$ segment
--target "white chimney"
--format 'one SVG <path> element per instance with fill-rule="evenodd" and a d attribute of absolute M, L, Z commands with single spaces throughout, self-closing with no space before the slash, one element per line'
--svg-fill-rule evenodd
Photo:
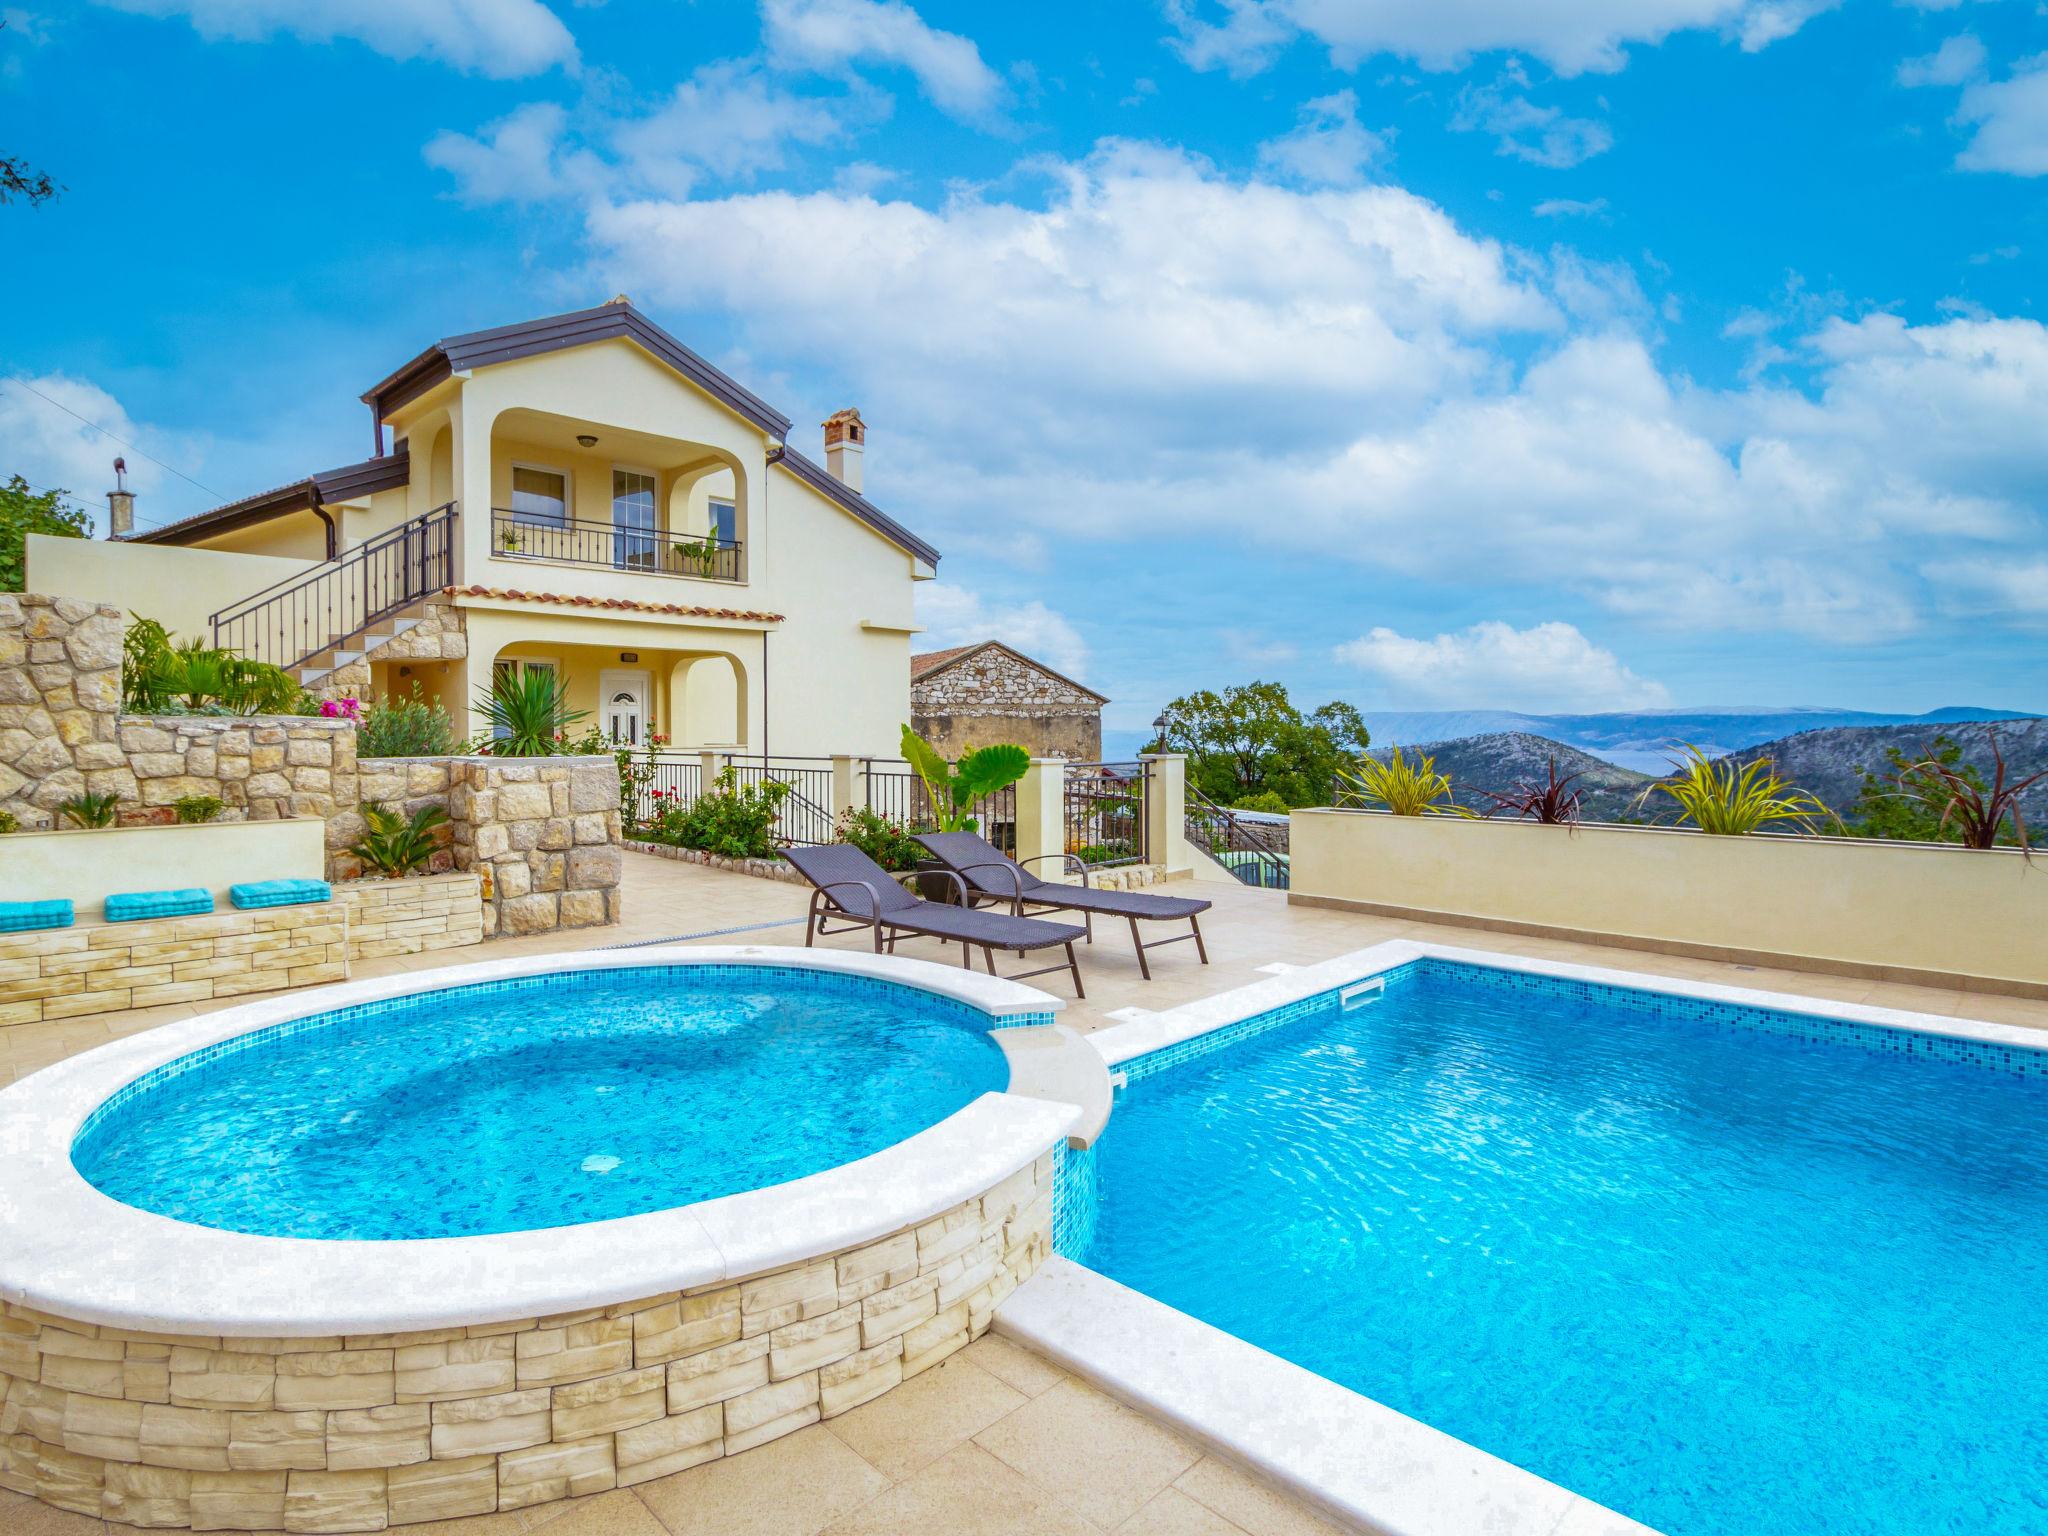
<path fill-rule="evenodd" d="M 836 412 L 823 423 L 827 469 L 857 494 L 863 489 L 862 463 L 864 451 L 865 427 L 857 408 L 849 407 Z"/>
<path fill-rule="evenodd" d="M 134 526 L 134 494 L 125 487 L 125 460 L 118 457 L 113 461 L 118 487 L 108 494 L 109 516 L 109 537 L 115 539 L 126 538 L 132 534 Z"/>

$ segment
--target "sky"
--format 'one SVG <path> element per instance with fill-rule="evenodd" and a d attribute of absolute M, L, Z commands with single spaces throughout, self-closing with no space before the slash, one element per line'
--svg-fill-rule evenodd
<path fill-rule="evenodd" d="M 1112 696 L 1107 725 L 1129 731 L 1183 691 L 1277 677 L 1305 704 L 1551 710 L 1807 704 L 1907 712 L 1960 703 L 2048 710 L 2048 5 L 2036 0 L 1208 0 L 1009 6 L 886 0 L 72 0 L 0 7 L 0 146 L 64 184 L 53 204 L 0 207 L 0 468 L 103 508 L 112 454 L 125 452 L 145 526 L 367 455 L 365 387 L 438 337 L 604 302 L 618 292 L 796 419 L 793 443 L 819 457 L 818 421 L 845 404 L 863 409 L 868 495 L 944 551 L 939 580 L 919 589 L 920 649 L 999 636 Z"/>

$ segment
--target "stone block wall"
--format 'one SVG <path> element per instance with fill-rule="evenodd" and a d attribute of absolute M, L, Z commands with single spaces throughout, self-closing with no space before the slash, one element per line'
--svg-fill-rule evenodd
<path fill-rule="evenodd" d="M 333 902 L 0 935 L 0 1028 L 179 1002 L 223 1001 L 247 995 L 346 979 L 351 960 L 475 945 L 484 937 L 479 878 L 472 874 L 355 883 L 337 888 Z"/>
<path fill-rule="evenodd" d="M 1053 1159 L 1049 1152 L 976 1199 L 868 1245 L 709 1288 L 536 1320 L 374 1336 L 265 1339 L 137 1333 L 70 1321 L 15 1304 L 0 1305 L 0 1485 L 78 1514 L 132 1524 L 229 1530 L 360 1531 L 507 1511 L 644 1482 L 760 1445 L 868 1402 L 944 1360 L 987 1329 L 995 1309 L 1050 1254 Z"/>
<path fill-rule="evenodd" d="M 1011 743 L 1025 747 L 1032 756 L 1087 761 L 1101 759 L 1101 697 L 999 645 L 987 645 L 913 678 L 911 690 L 912 727 L 941 753 L 951 758 L 988 745 Z"/>
<path fill-rule="evenodd" d="M 125 767 L 125 755 L 115 736 L 121 697 L 121 657 L 125 617 L 119 608 L 39 595 L 0 593 L 0 811 L 11 812 L 25 828 L 51 825 L 63 800 L 119 787 L 103 776 Z"/>
<path fill-rule="evenodd" d="M 619 779 L 615 760 L 608 755 L 534 759 L 457 758 L 448 760 L 455 867 L 478 872 L 484 879 L 485 936 L 515 936 L 619 922 L 622 872 Z"/>

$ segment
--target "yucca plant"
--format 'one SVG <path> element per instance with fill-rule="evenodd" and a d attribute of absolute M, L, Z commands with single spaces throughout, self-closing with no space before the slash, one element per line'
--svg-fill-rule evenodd
<path fill-rule="evenodd" d="M 448 820 L 447 811 L 437 804 L 422 805 L 408 818 L 377 803 L 365 802 L 359 807 L 369 829 L 361 840 L 348 850 L 363 863 L 388 878 L 399 878 L 427 864 L 438 846 L 433 831 Z"/>
<path fill-rule="evenodd" d="M 956 763 L 950 764 L 906 724 L 901 733 L 902 752 L 924 784 L 937 832 L 977 832 L 980 823 L 970 810 L 974 804 L 1023 778 L 1030 765 L 1030 754 L 1020 746 L 1005 744 L 993 745 L 963 754 Z"/>
<path fill-rule="evenodd" d="M 1451 800 L 1451 779 L 1435 769 L 1433 756 L 1423 755 L 1411 763 L 1397 745 L 1385 761 L 1369 757 L 1359 759 L 1357 773 L 1338 770 L 1339 804 L 1378 806 L 1395 815 L 1410 816 L 1439 815 L 1473 818 L 1473 812 Z"/>
<path fill-rule="evenodd" d="M 1987 786 L 1940 757 L 1928 758 L 1907 767 L 1898 774 L 1902 795 L 1918 800 L 1939 815 L 1938 833 L 1953 827 L 1965 848 L 1993 849 L 2004 824 L 2010 820 L 2017 844 L 2024 850 L 2031 845 L 2020 797 L 2033 784 L 2048 778 L 2048 769 L 2007 784 L 2007 766 L 1995 731 L 1986 733 L 1995 764 L 1993 782 Z"/>
<path fill-rule="evenodd" d="M 110 792 L 102 794 L 82 794 L 62 802 L 58 808 L 62 816 L 78 827 L 96 829 L 112 827 L 116 820 L 119 797 Z"/>
<path fill-rule="evenodd" d="M 1582 792 L 1571 785 L 1582 775 L 1575 773 L 1559 778 L 1555 756 L 1548 760 L 1546 780 L 1541 783 L 1531 780 L 1520 781 L 1506 792 L 1480 791 L 1495 803 L 1488 816 L 1507 814 L 1549 825 L 1575 825 L 1579 819 L 1582 803 Z"/>
<path fill-rule="evenodd" d="M 1682 744 L 1671 775 L 1648 786 L 1637 800 L 1639 806 L 1652 794 L 1667 794 L 1678 804 L 1678 821 L 1713 835 L 1744 835 L 1782 823 L 1807 834 L 1815 832 L 1819 823 L 1838 820 L 1822 801 L 1779 775 L 1770 759 L 1760 758 L 1743 765 L 1713 760 L 1696 745 Z"/>
<path fill-rule="evenodd" d="M 496 676 L 489 693 L 478 696 L 476 708 L 489 727 L 478 746 L 492 755 L 521 757 L 554 755 L 562 750 L 559 740 L 568 725 L 585 718 L 588 712 L 567 707 L 568 684 L 549 669 L 524 668 Z"/>

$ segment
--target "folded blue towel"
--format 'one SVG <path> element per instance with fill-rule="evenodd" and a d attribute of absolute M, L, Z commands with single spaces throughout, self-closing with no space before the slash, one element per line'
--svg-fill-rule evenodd
<path fill-rule="evenodd" d="M 164 891 L 112 894 L 105 898 L 104 917 L 108 923 L 210 913 L 215 909 L 211 893 L 201 887 Z"/>
<path fill-rule="evenodd" d="M 329 882 L 312 879 L 275 879 L 235 884 L 230 889 L 231 903 L 238 909 L 268 908 L 287 905 L 326 902 L 332 900 L 332 890 Z"/>
<path fill-rule="evenodd" d="M 73 904 L 68 900 L 46 900 L 42 901 L 0 903 L 0 932 L 16 932 L 70 927 L 74 920 Z"/>

